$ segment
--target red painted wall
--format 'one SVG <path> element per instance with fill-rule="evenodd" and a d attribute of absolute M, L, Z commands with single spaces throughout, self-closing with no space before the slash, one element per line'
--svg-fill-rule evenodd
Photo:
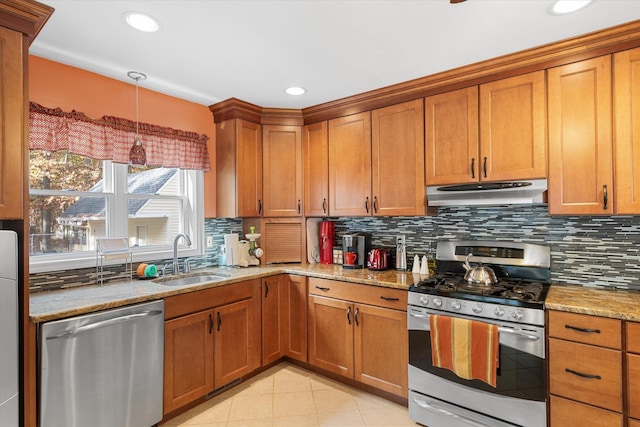
<path fill-rule="evenodd" d="M 99 118 L 105 115 L 124 118 L 136 121 L 135 96 L 135 81 L 127 83 L 84 70 L 31 55 L 29 55 L 29 100 L 48 108 L 60 108 L 64 111 L 78 110 L 91 118 Z M 190 131 L 209 136 L 208 147 L 211 171 L 205 174 L 205 217 L 215 217 L 215 128 L 212 114 L 206 106 L 156 92 L 144 88 L 144 80 L 139 85 L 139 121 L 186 131 Z"/>

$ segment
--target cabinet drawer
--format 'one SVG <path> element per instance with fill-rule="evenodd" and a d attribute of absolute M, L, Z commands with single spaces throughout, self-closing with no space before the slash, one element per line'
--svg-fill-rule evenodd
<path fill-rule="evenodd" d="M 617 349 L 621 349 L 621 320 L 580 314 L 555 311 L 549 311 L 549 336 L 588 344 Z"/>
<path fill-rule="evenodd" d="M 640 420 L 629 419 L 628 423 L 628 427 L 640 427 Z"/>
<path fill-rule="evenodd" d="M 358 284 L 317 278 L 309 278 L 309 293 L 315 295 L 324 296 L 377 306 L 405 311 L 407 306 L 407 291 L 396 289 Z"/>
<path fill-rule="evenodd" d="M 626 354 L 627 362 L 627 375 L 626 375 L 628 391 L 628 408 L 629 416 L 640 419 L 640 384 L 638 379 L 640 379 L 640 356 L 638 355 Z"/>
<path fill-rule="evenodd" d="M 550 401 L 550 427 L 565 427 L 569 426 L 594 427 L 623 427 L 623 418 L 622 414 L 609 411 L 555 396 L 551 396 Z"/>
<path fill-rule="evenodd" d="M 626 322 L 626 345 L 627 351 L 634 353 L 640 353 L 640 323 L 634 322 Z"/>
<path fill-rule="evenodd" d="M 621 351 L 614 350 L 550 338 L 549 343 L 549 361 L 550 393 L 615 411 L 622 412 L 622 382 Z M 583 375 L 595 376 L 589 378 Z"/>

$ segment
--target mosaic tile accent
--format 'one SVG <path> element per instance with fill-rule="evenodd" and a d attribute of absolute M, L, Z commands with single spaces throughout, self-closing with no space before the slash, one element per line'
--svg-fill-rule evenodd
<path fill-rule="evenodd" d="M 546 245 L 550 246 L 552 258 L 551 274 L 553 282 L 605 288 L 620 288 L 640 290 L 640 216 L 550 216 L 545 205 L 518 205 L 516 206 L 440 208 L 438 216 L 410 217 L 380 217 L 336 218 L 336 243 L 346 233 L 361 231 L 372 233 L 372 245 L 377 246 L 395 246 L 396 235 L 401 234 L 406 236 L 408 266 L 411 270 L 414 255 L 426 255 L 430 242 L 435 250 L 438 240 L 464 239 L 475 240 L 481 239 L 512 241 Z M 32 274 L 30 289 L 34 291 L 95 284 L 95 268 L 62 272 Z M 242 219 L 206 219 L 205 224 L 205 235 L 213 235 L 214 247 L 206 250 L 205 256 L 192 258 L 194 267 L 216 266 L 219 247 L 224 243 L 224 233 L 242 233 Z M 113 271 L 111 279 L 120 278 L 124 272 Z M 154 262 L 160 266 L 171 259 Z"/>

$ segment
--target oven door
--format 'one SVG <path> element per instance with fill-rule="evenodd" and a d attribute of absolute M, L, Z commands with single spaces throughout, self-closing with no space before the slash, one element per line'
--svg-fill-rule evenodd
<path fill-rule="evenodd" d="M 459 377 L 449 370 L 432 366 L 429 314 L 449 315 L 453 314 L 409 305 L 408 312 L 409 346 L 409 388 L 416 392 L 442 401 L 437 407 L 448 404 L 484 414 L 519 426 L 534 427 L 546 426 L 546 369 L 543 327 L 483 319 L 482 321 L 497 324 L 499 328 L 499 367 L 497 373 L 497 384 L 495 388 L 479 380 L 467 380 Z M 418 422 L 434 427 L 454 425 L 453 420 L 448 424 L 431 420 L 417 419 Z M 418 411 L 419 403 L 410 398 L 410 413 Z M 475 424 L 468 423 L 460 425 L 497 425 L 480 422 Z M 454 415 L 461 415 L 460 419 L 469 418 L 467 414 L 457 414 L 448 409 Z M 455 314 L 454 316 L 477 320 L 471 317 Z M 438 411 L 426 411 L 421 412 L 438 413 Z"/>

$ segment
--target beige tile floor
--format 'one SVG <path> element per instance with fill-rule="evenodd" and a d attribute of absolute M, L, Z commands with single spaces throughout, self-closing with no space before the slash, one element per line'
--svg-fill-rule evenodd
<path fill-rule="evenodd" d="M 408 408 L 321 376 L 286 362 L 283 362 L 196 407 L 161 425 L 161 427 L 188 427 L 195 426 L 218 427 L 274 427 L 289 426 L 293 427 L 312 426 L 384 426 L 388 427 L 419 426 L 408 419 Z"/>

